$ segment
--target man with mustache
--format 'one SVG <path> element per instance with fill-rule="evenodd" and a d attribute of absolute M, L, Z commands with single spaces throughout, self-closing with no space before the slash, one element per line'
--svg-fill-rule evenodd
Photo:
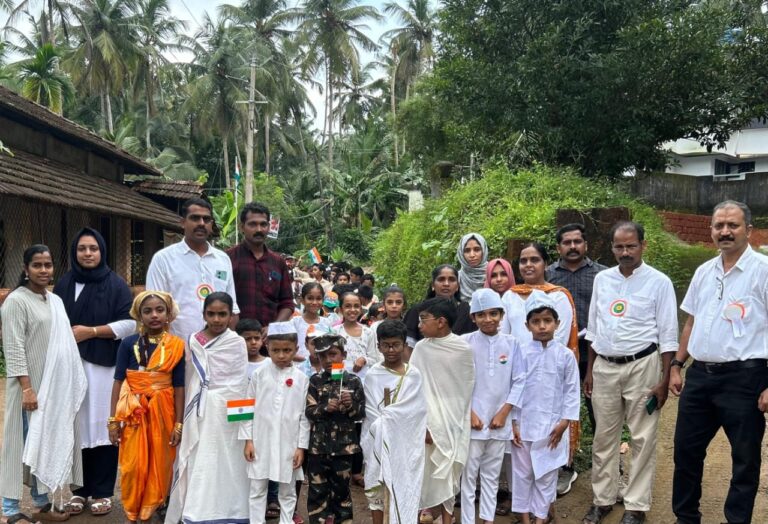
<path fill-rule="evenodd" d="M 178 304 L 180 311 L 170 328 L 171 332 L 186 342 L 192 334 L 204 329 L 203 302 L 210 293 L 220 291 L 228 293 L 233 299 L 233 321 L 236 325 L 239 310 L 236 299 L 232 268 L 229 257 L 222 251 L 213 247 L 208 241 L 213 229 L 212 207 L 208 201 L 201 198 L 193 198 L 183 203 L 181 210 L 182 217 L 181 222 L 184 233 L 183 240 L 159 251 L 152 258 L 146 277 L 146 290 L 155 290 L 170 293 Z"/>
<path fill-rule="evenodd" d="M 672 282 L 666 275 L 644 263 L 642 254 L 646 248 L 645 233 L 642 225 L 632 222 L 619 222 L 611 231 L 611 246 L 618 265 L 596 275 L 590 306 L 586 338 L 591 343 L 584 387 L 585 396 L 591 397 L 597 423 L 593 438 L 592 471 L 593 503 L 583 520 L 582 524 L 598 524 L 613 508 L 619 495 L 619 449 L 624 421 L 631 432 L 632 464 L 630 476 L 623 493 L 624 511 L 620 524 L 642 524 L 650 508 L 656 458 L 656 443 L 659 411 L 667 400 L 670 362 L 678 347 L 677 304 Z"/>
<path fill-rule="evenodd" d="M 591 260 L 587 255 L 588 245 L 583 224 L 573 223 L 562 226 L 556 233 L 556 248 L 561 258 L 546 268 L 546 280 L 551 283 L 566 288 L 573 298 L 579 332 L 579 365 L 580 379 L 582 384 L 586 375 L 589 343 L 584 337 L 587 325 L 588 315 L 594 280 L 598 273 L 608 267 Z M 577 475 L 571 466 L 564 466 L 558 475 L 557 495 L 563 495 L 569 492 L 572 484 Z M 584 397 L 592 432 L 594 432 L 595 422 L 591 399 Z"/>
<path fill-rule="evenodd" d="M 269 209 L 263 204 L 253 202 L 245 205 L 239 215 L 239 228 L 243 236 L 243 242 L 227 250 L 233 266 L 235 286 L 241 311 L 241 318 L 258 320 L 265 329 L 271 322 L 290 320 L 294 309 L 294 305 L 290 274 L 286 263 L 280 255 L 267 248 L 266 241 L 269 232 L 271 215 Z"/>
<path fill-rule="evenodd" d="M 673 361 L 669 386 L 673 394 L 680 396 L 674 446 L 674 469 L 672 504 L 678 524 L 699 524 L 703 521 L 699 506 L 704 461 L 709 443 L 722 427 L 731 445 L 732 476 L 724 507 L 727 523 L 750 523 L 760 478 L 761 460 L 761 444 L 765 430 L 765 415 L 768 403 L 768 258 L 754 251 L 748 243 L 752 230 L 750 209 L 744 203 L 727 200 L 714 207 L 711 225 L 711 237 L 721 253 L 697 269 L 680 308 L 689 315 L 683 329 L 680 347 Z M 681 371 L 689 356 L 693 358 L 683 386 Z"/>

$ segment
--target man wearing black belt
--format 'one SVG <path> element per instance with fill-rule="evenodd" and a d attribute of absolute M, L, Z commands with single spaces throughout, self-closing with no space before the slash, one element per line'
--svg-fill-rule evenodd
<path fill-rule="evenodd" d="M 672 364 L 670 390 L 680 398 L 675 436 L 673 494 L 672 503 L 678 524 L 699 524 L 703 521 L 699 508 L 704 459 L 708 445 L 719 429 L 723 428 L 732 449 L 732 477 L 724 508 L 728 524 L 750 523 L 759 482 L 761 463 L 761 444 L 765 430 L 765 412 L 768 405 L 768 284 L 768 258 L 753 251 L 748 242 L 752 228 L 750 210 L 744 203 L 726 200 L 715 207 L 711 225 L 711 236 L 721 254 L 697 269 L 681 307 L 689 315 L 683 330 L 680 347 Z M 689 356 L 694 357 L 683 388 L 681 370 Z"/>
<path fill-rule="evenodd" d="M 672 282 L 667 276 L 644 263 L 642 257 L 646 245 L 643 226 L 632 222 L 621 222 L 611 231 L 612 249 L 619 265 L 601 272 L 595 278 L 590 306 L 586 338 L 591 343 L 587 373 L 584 383 L 585 396 L 591 396 L 596 422 L 593 444 L 592 484 L 594 496 L 592 505 L 583 520 L 583 524 L 599 524 L 610 511 L 618 498 L 619 448 L 623 423 L 627 422 L 632 438 L 632 469 L 623 496 L 625 511 L 620 524 L 642 524 L 650 508 L 656 458 L 656 441 L 659 411 L 667 399 L 670 361 L 678 348 L 677 306 Z"/>

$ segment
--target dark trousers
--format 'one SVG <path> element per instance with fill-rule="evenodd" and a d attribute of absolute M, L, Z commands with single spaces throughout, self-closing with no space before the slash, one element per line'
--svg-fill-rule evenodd
<path fill-rule="evenodd" d="M 589 342 L 585 339 L 581 338 L 578 340 L 579 354 L 579 367 L 580 381 L 583 385 L 585 379 L 588 363 L 588 356 Z M 590 431 L 594 436 L 595 426 L 595 418 L 591 398 L 584 396 L 584 400 L 587 411 L 590 424 Z M 582 426 L 582 432 L 585 430 Z"/>
<path fill-rule="evenodd" d="M 113 497 L 116 481 L 118 465 L 118 446 L 106 445 L 93 448 L 82 449 L 83 487 L 73 491 L 73 495 L 87 498 L 91 497 L 95 499 Z"/>
<path fill-rule="evenodd" d="M 751 523 L 755 497 L 758 489 L 761 463 L 761 446 L 766 424 L 764 415 L 757 407 L 759 395 L 766 386 L 767 368 L 763 367 L 730 371 L 725 373 L 711 374 L 700 368 L 691 367 L 686 374 L 686 380 L 679 403 L 674 442 L 674 471 L 672 505 L 679 522 L 686 524 L 701 524 L 701 515 L 699 508 L 703 468 L 707 447 L 722 426 L 731 446 L 732 466 L 732 476 L 724 510 L 726 520 L 732 524 L 746 524 Z"/>
<path fill-rule="evenodd" d="M 309 478 L 309 485 L 307 499 L 307 507 L 310 524 L 321 524 L 330 516 L 334 516 L 335 523 L 351 522 L 353 518 L 353 509 L 349 486 L 352 464 L 352 455 L 343 455 L 337 456 L 308 454 L 307 459 L 307 467 Z"/>
<path fill-rule="evenodd" d="M 351 474 L 356 475 L 362 474 L 363 470 L 363 465 L 364 461 L 363 458 L 363 454 L 364 453 L 360 452 L 353 455 Z M 362 424 L 356 424 L 357 442 L 359 443 L 361 438 L 361 434 Z"/>

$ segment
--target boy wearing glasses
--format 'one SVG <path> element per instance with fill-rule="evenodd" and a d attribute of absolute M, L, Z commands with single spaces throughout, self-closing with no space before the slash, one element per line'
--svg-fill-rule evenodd
<path fill-rule="evenodd" d="M 470 438 L 470 405 L 475 379 L 474 361 L 471 348 L 461 337 L 452 333 L 452 327 L 457 317 L 457 307 L 452 300 L 445 298 L 433 298 L 422 302 L 419 317 L 419 328 L 424 338 L 415 345 L 409 364 L 421 371 L 427 405 L 426 452 L 420 506 L 422 510 L 419 520 L 421 524 L 431 524 L 433 517 L 431 511 L 434 507 L 440 512 L 443 524 L 451 522 L 455 495 L 459 490 L 461 473 L 467 460 Z"/>
<path fill-rule="evenodd" d="M 486 524 L 494 522 L 500 471 L 505 454 L 512 438 L 511 413 L 513 406 L 512 390 L 514 362 L 519 357 L 520 349 L 518 342 L 512 335 L 499 333 L 499 326 L 504 315 L 504 308 L 499 294 L 491 288 L 480 288 L 473 293 L 470 305 L 470 315 L 479 330 L 462 336 L 473 352 L 476 379 L 471 401 L 471 436 L 468 459 L 462 475 L 461 498 L 461 514 L 462 524 L 475 524 L 475 489 L 479 475 L 481 488 L 479 511 L 480 520 Z"/>
<path fill-rule="evenodd" d="M 366 417 L 363 423 L 361 440 L 365 461 L 365 487 L 373 524 L 382 524 L 384 520 L 384 510 L 388 512 L 390 522 L 417 522 L 424 465 L 423 436 L 426 430 L 427 409 L 422 387 L 422 374 L 403 359 L 406 346 L 407 328 L 403 322 L 398 320 L 385 320 L 377 326 L 378 348 L 384 360 L 373 365 L 366 374 L 364 385 L 366 404 Z"/>

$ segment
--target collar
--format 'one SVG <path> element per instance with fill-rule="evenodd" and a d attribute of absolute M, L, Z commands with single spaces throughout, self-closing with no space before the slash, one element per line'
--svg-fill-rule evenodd
<path fill-rule="evenodd" d="M 186 254 L 191 252 L 197 255 L 197 252 L 192 249 L 186 241 L 186 239 L 182 239 L 181 243 L 183 247 L 182 250 L 183 253 Z M 214 247 L 208 242 L 206 242 L 207 249 L 206 253 L 202 255 L 204 257 L 212 254 Z"/>
<path fill-rule="evenodd" d="M 240 249 L 246 254 L 250 257 L 257 261 L 262 261 L 271 258 L 272 252 L 267 246 L 265 242 L 264 246 L 264 253 L 262 257 L 258 259 L 254 257 L 253 252 L 249 248 L 246 242 L 242 241 L 240 244 Z"/>
<path fill-rule="evenodd" d="M 648 267 L 644 260 L 641 260 L 641 264 L 636 268 L 630 276 L 626 277 L 624 275 L 621 271 L 619 265 L 614 266 L 617 274 L 623 279 L 629 279 L 642 274 L 646 272 Z"/>
<path fill-rule="evenodd" d="M 590 258 L 585 256 L 585 257 L 582 261 L 581 265 L 574 271 L 572 271 L 566 267 L 563 258 L 558 259 L 554 269 L 561 269 L 567 271 L 576 272 L 585 267 L 589 267 L 593 266 L 594 262 Z"/>
<path fill-rule="evenodd" d="M 751 246 L 749 244 L 747 247 L 731 270 L 738 269 L 743 272 L 747 269 L 751 261 L 754 257 L 754 252 Z M 722 255 L 718 255 L 716 259 L 716 266 L 722 275 L 725 273 L 723 263 Z"/>

